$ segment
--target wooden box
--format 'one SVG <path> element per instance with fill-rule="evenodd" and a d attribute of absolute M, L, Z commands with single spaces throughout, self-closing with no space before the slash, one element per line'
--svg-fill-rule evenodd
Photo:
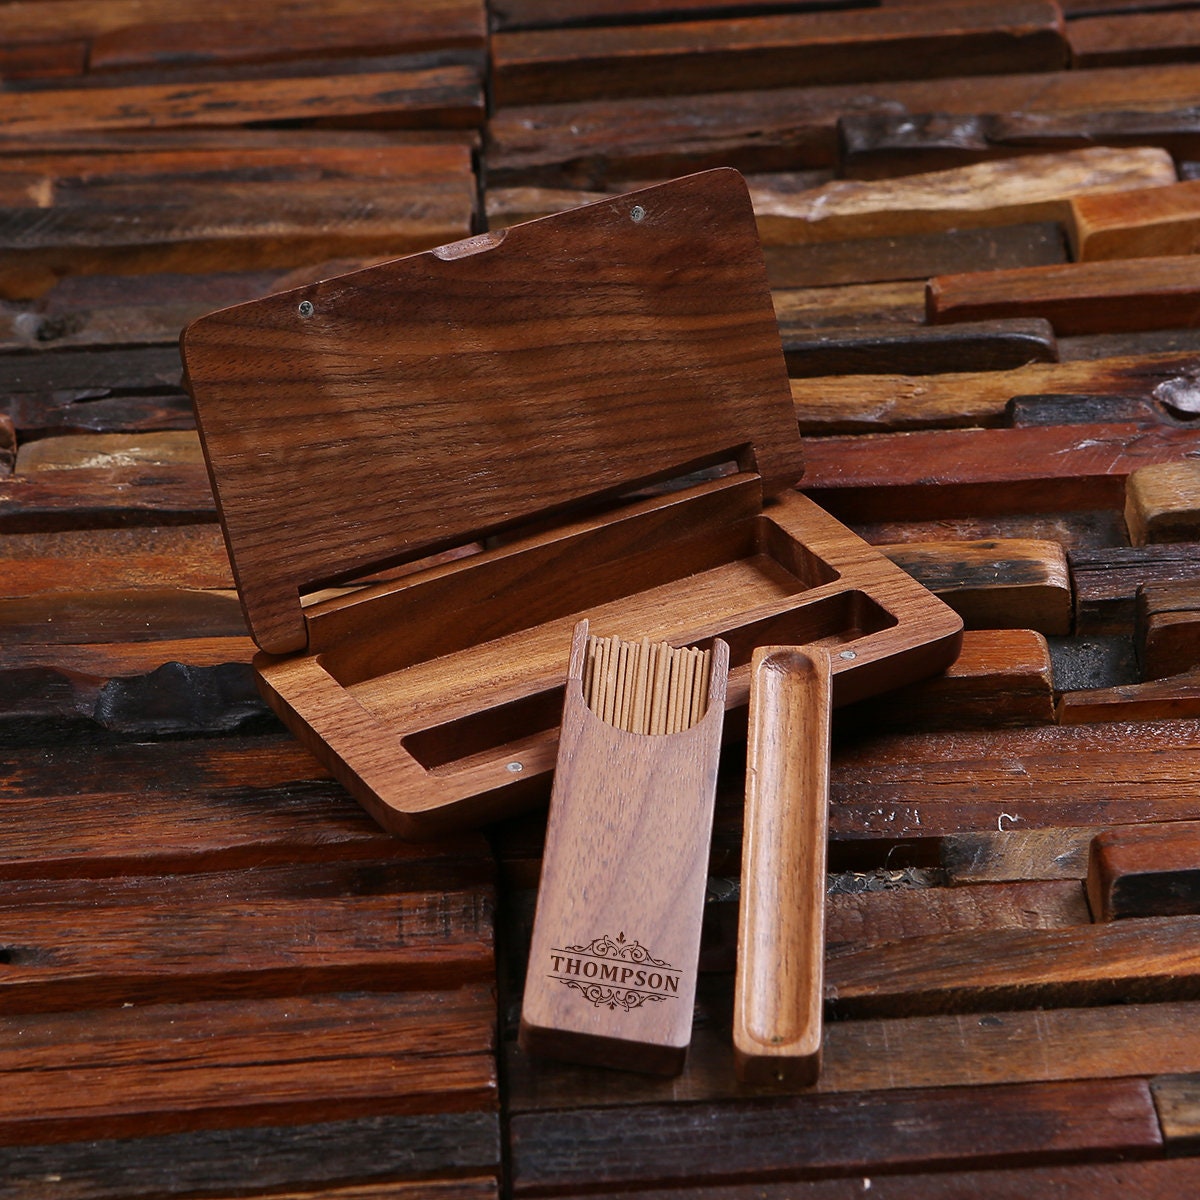
<path fill-rule="evenodd" d="M 247 623 L 262 652 L 254 661 L 264 693 L 277 712 L 387 829 L 422 837 L 501 816 L 548 792 L 573 626 L 584 615 L 598 634 L 695 644 L 719 635 L 731 646 L 728 705 L 745 705 L 751 652 L 760 643 L 822 643 L 846 647 L 834 656 L 839 701 L 944 667 L 958 650 L 959 618 L 885 559 L 793 489 L 803 470 L 802 448 L 747 187 L 734 170 L 714 170 L 227 309 L 193 322 L 182 337 L 186 373 Z M 328 588 L 457 547 L 482 545 L 482 550 L 404 576 L 329 593 Z"/>

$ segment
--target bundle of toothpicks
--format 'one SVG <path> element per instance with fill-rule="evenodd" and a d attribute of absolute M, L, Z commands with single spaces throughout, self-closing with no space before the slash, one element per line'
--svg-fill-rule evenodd
<path fill-rule="evenodd" d="M 664 642 L 650 643 L 647 638 L 637 642 L 622 641 L 619 637 L 601 638 L 589 636 L 582 684 L 585 699 L 594 713 L 610 724 L 625 731 L 646 734 L 667 734 L 690 729 L 703 715 L 708 703 L 711 651 L 691 647 L 675 648 Z"/>

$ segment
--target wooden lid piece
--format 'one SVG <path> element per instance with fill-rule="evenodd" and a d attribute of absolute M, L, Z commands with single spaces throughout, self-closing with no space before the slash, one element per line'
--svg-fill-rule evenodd
<path fill-rule="evenodd" d="M 256 643 L 273 654 L 301 650 L 308 641 L 299 593 L 323 583 L 432 552 L 603 495 L 731 457 L 762 475 L 767 493 L 792 485 L 802 473 L 801 447 L 755 221 L 743 179 L 724 168 L 696 175 L 220 311 L 193 322 L 181 337 L 185 368 L 243 606 Z"/>

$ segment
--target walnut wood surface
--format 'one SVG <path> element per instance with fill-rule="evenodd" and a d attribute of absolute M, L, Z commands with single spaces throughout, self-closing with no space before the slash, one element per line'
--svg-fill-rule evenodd
<path fill-rule="evenodd" d="M 752 1083 L 810 1084 L 820 1071 L 825 933 L 824 887 L 833 663 L 824 648 L 761 647 L 755 651 L 752 670 L 747 758 L 746 810 L 733 1023 L 733 1039 L 739 1079 Z"/>
<path fill-rule="evenodd" d="M 183 338 L 186 363 L 250 625 L 260 645 L 275 653 L 300 649 L 308 642 L 295 592 L 322 579 L 478 537 L 480 533 L 725 456 L 753 459 L 769 493 L 794 481 L 801 469 L 798 440 L 786 425 L 791 405 L 779 403 L 783 369 L 744 185 L 731 173 L 719 173 L 571 213 L 214 315 L 191 326 Z M 297 372 L 280 394 L 262 395 L 257 384 L 263 361 L 291 346 Z M 356 506 L 352 538 L 335 481 L 371 477 L 372 506 Z M 276 406 L 284 401 L 295 419 L 294 436 L 264 457 L 264 428 L 279 429 Z M 485 378 L 489 407 L 475 411 L 470 454 L 462 439 L 461 420 Z M 637 443 L 624 438 L 622 422 L 651 414 L 655 423 Z M 662 371 L 684 372 L 665 407 L 657 375 Z M 402 328 L 381 319 L 397 304 L 413 315 Z M 604 355 L 608 369 L 601 377 L 589 372 L 595 354 Z M 329 427 L 328 440 L 309 442 L 315 423 Z M 313 501 L 298 510 L 289 499 L 305 489 Z M 445 321 L 473 335 L 447 340 Z M 345 340 L 352 328 L 355 349 L 347 366 Z M 686 273 L 671 269 L 682 255 L 692 264 Z M 398 528 L 392 510 L 398 503 L 406 515 Z M 495 323 L 497 307 L 508 313 L 508 324 Z M 315 308 L 308 319 L 297 314 L 304 302 Z M 361 410 L 378 411 L 373 421 L 359 421 Z M 254 411 L 247 407 L 248 389 L 259 397 Z M 668 270 L 673 287 L 658 284 Z"/>
<path fill-rule="evenodd" d="M 313 614 L 315 654 L 257 661 L 269 699 L 311 748 L 386 826 L 402 833 L 433 832 L 529 804 L 555 761 L 556 692 L 566 674 L 560 650 L 578 619 L 586 614 L 628 639 L 643 636 L 690 644 L 719 635 L 731 645 L 730 708 L 746 704 L 751 650 L 758 640 L 785 635 L 799 642 L 854 643 L 854 656 L 835 660 L 837 698 L 844 703 L 943 668 L 956 654 L 961 619 L 914 581 L 800 495 L 785 492 L 758 512 L 754 484 L 732 478 L 572 526 L 371 590 L 370 608 L 360 599 L 329 601 Z M 528 565 L 557 561 L 563 552 L 584 553 L 594 566 L 558 593 L 547 593 L 542 577 L 528 575 Z M 503 718 L 494 733 L 476 715 L 488 711 Z M 396 640 L 397 620 L 409 630 L 412 640 Z M 499 585 L 507 587 L 501 608 L 494 599 Z M 522 763 L 515 781 L 509 762 Z M 422 643 L 425 628 L 438 642 Z"/>
<path fill-rule="evenodd" d="M 679 1073 L 690 1039 L 729 651 L 724 641 L 714 640 L 708 711 L 691 728 L 672 734 L 633 734 L 612 726 L 590 709 L 581 690 L 589 623 L 582 621 L 571 639 L 559 748 L 521 1017 L 521 1042 L 527 1053 L 667 1074 Z"/>

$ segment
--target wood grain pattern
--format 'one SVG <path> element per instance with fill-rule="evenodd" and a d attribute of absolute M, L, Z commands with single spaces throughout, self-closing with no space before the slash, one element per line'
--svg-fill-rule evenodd
<path fill-rule="evenodd" d="M 1059 335 L 1145 330 L 1194 325 L 1200 316 L 1193 260 L 1189 256 L 1163 257 L 1090 262 L 941 277 L 930 280 L 927 293 L 927 315 L 930 322 L 974 321 L 1004 318 L 1039 316 L 1050 321 Z"/>
<path fill-rule="evenodd" d="M 521 1016 L 521 1042 L 527 1053 L 667 1074 L 678 1074 L 691 1038 L 692 1014 L 728 663 L 728 645 L 713 641 L 709 708 L 692 727 L 672 733 L 630 733 L 613 725 L 590 709 L 581 688 L 586 665 L 588 621 L 577 625 L 571 642 L 558 754 Z"/>
<path fill-rule="evenodd" d="M 984 102 L 975 113 L 956 109 L 899 115 L 882 110 L 865 114 L 847 112 L 839 118 L 842 169 L 846 177 L 870 179 L 957 167 L 976 162 L 1022 155 L 1037 151 L 1065 150 L 1095 145 L 1156 145 L 1184 160 L 1194 158 L 1200 142 L 1200 126 L 1195 109 L 1181 98 L 1179 104 L 1152 105 L 1140 110 L 1132 105 L 1107 112 L 1102 102 L 1071 109 L 1039 111 L 1013 97 L 1006 112 Z M 1064 82 L 1080 75 L 1073 71 Z"/>
<path fill-rule="evenodd" d="M 1145 546 L 1158 543 L 1195 541 L 1200 535 L 1200 469 L 1191 461 L 1181 460 L 1139 469 L 1130 475 L 1126 488 L 1124 514 L 1132 545 Z"/>
<path fill-rule="evenodd" d="M 1200 1082 L 1195 1075 L 1171 1075 L 1152 1081 L 1152 1090 L 1168 1153 L 1187 1153 L 1194 1150 L 1200 1140 Z"/>
<path fill-rule="evenodd" d="M 1066 42 L 1058 8 L 1038 0 L 1019 0 L 1005 5 L 925 5 L 900 11 L 888 8 L 719 20 L 553 30 L 497 34 L 492 41 L 495 98 L 501 106 L 652 94 L 656 95 L 789 86 L 801 82 L 813 85 L 875 80 L 1058 69 L 1066 60 Z"/>
<path fill-rule="evenodd" d="M 312 122 L 322 119 L 398 128 L 472 128 L 480 125 L 484 106 L 478 71 L 462 65 L 411 71 L 352 74 L 316 79 L 304 76 L 262 80 L 232 80 L 195 84 L 180 94 L 178 84 L 129 84 L 118 87 L 16 91 L 7 97 L 6 112 L 0 120 L 0 133 L 7 137 L 30 137 L 68 130 L 103 130 L 249 124 L 255 122 L 293 120 Z"/>
<path fill-rule="evenodd" d="M 802 434 L 882 432 L 930 427 L 1005 425 L 1010 402 L 1017 396 L 1039 395 L 1088 396 L 1120 394 L 1154 397 L 1158 388 L 1164 396 L 1177 392 L 1181 399 L 1189 395 L 1192 354 L 1181 353 L 1054 363 L 1032 363 L 1005 370 L 989 370 L 928 375 L 859 375 L 843 379 L 835 377 L 811 381 L 793 379 L 791 389 Z"/>
<path fill-rule="evenodd" d="M 798 442 L 754 395 L 779 391 L 783 379 L 760 258 L 755 252 L 745 188 L 730 172 L 560 215 L 553 224 L 530 225 L 215 315 L 191 326 L 183 339 L 185 358 L 249 620 L 261 646 L 277 653 L 306 644 L 294 591 L 320 579 L 421 552 L 649 478 L 675 473 L 740 445 L 744 423 L 754 426 L 759 469 L 772 492 L 799 474 Z M 329 477 L 329 446 L 300 447 L 298 437 L 264 458 L 256 431 L 267 418 L 267 406 L 248 411 L 245 392 L 259 372 L 263 329 L 270 345 L 295 347 L 299 374 L 285 384 L 291 412 L 310 430 L 315 422 L 335 423 L 337 479 L 368 472 L 375 481 L 374 517 L 360 512 L 352 545 L 342 535 L 341 505 L 313 504 L 285 519 L 277 499 Z M 693 384 L 674 395 L 685 422 L 656 406 L 654 434 L 633 445 L 620 436 L 620 414 L 631 406 L 644 417 L 646 395 L 659 396 L 653 371 L 682 358 Z M 514 426 L 534 432 L 548 416 L 578 412 L 585 402 L 608 411 L 606 422 L 575 421 L 572 452 L 588 465 L 571 476 L 559 468 L 568 447 L 557 437 L 526 440 L 513 455 Z M 478 423 L 476 452 L 464 459 L 459 421 L 481 370 L 490 381 L 492 412 L 510 412 L 504 424 Z M 402 419 L 425 413 L 418 454 L 413 454 L 412 431 L 388 434 L 378 418 L 346 441 L 345 414 L 382 404 Z M 704 292 L 717 287 L 725 302 L 719 338 L 714 313 L 683 330 L 676 324 Z M 697 266 L 667 294 L 656 286 L 656 271 L 686 252 Z M 463 354 L 439 332 L 447 319 L 475 324 L 478 350 Z M 598 272 L 611 283 L 609 323 L 598 342 L 593 284 Z M 380 323 L 381 313 L 396 303 L 424 315 L 400 328 Z M 346 376 L 344 339 L 347 325 L 354 326 L 361 374 Z M 369 366 L 372 352 L 385 355 L 404 379 L 403 390 Z M 497 304 L 522 321 L 504 328 L 493 323 Z M 390 505 L 401 501 L 409 515 L 402 530 L 395 529 Z M 489 304 L 470 315 L 472 291 L 488 288 Z M 590 362 L 598 351 L 610 362 L 604 377 L 591 375 Z M 655 291 L 656 323 L 646 324 L 647 290 Z M 278 430 L 278 395 L 270 400 L 270 426 Z M 334 394 L 324 381 L 333 374 L 346 380 Z M 447 405 L 449 370 L 461 380 Z M 260 446 L 250 459 L 243 451 L 248 436 Z M 650 216 L 645 224 L 629 217 L 635 206 Z M 704 403 L 710 388 L 721 394 L 721 404 Z M 439 488 L 429 486 L 433 467 L 443 476 Z M 297 317 L 302 303 L 313 306 L 313 317 Z M 534 493 L 527 489 L 532 475 L 543 481 Z M 652 333 L 659 349 L 647 359 Z"/>
<path fill-rule="evenodd" d="M 755 651 L 752 670 L 747 758 L 746 807 L 733 1024 L 733 1038 L 738 1077 L 744 1082 L 802 1084 L 814 1082 L 820 1070 L 825 932 L 824 878 L 828 809 L 833 663 L 824 649 L 761 647 Z"/>
<path fill-rule="evenodd" d="M 7 1146 L 213 1128 L 325 1120 L 390 1113 L 450 1111 L 486 1107 L 496 1086 L 491 1051 L 493 1014 L 488 988 L 471 986 L 459 992 L 326 996 L 142 1006 L 63 1013 L 39 1013 L 5 1018 L 8 1034 L 21 1046 L 0 1065 L 7 1101 L 0 1103 L 0 1144 Z M 372 1040 L 387 1037 L 387 1055 L 372 1050 Z M 63 1088 L 62 1074 L 69 1073 L 73 1086 Z"/>
<path fill-rule="evenodd" d="M 996 1086 L 965 1092 L 950 1088 L 929 1092 L 901 1091 L 853 1097 L 805 1096 L 748 1104 L 642 1105 L 618 1111 L 581 1108 L 563 1112 L 517 1116 L 512 1123 L 514 1193 L 521 1195 L 548 1194 L 585 1184 L 592 1187 L 638 1181 L 658 1184 L 716 1182 L 749 1177 L 762 1181 L 851 1172 L 860 1191 L 862 1171 L 1001 1165 L 1018 1157 L 1025 1163 L 1054 1161 L 1092 1154 L 1143 1156 L 1159 1153 L 1161 1142 L 1147 1086 L 1138 1080 L 1097 1083 Z"/>
<path fill-rule="evenodd" d="M 843 436 L 806 440 L 807 466 L 804 491 L 843 520 L 918 519 L 947 516 L 967 508 L 977 514 L 1027 512 L 1120 505 L 1126 478 L 1139 467 L 1176 460 L 1195 446 L 1196 434 L 1190 429 L 1140 423 L 1052 426 L 1019 429 L 925 430 L 862 439 Z"/>
<path fill-rule="evenodd" d="M 0 1157 L 13 1194 L 25 1200 L 42 1200 L 47 1194 L 47 1175 L 59 1175 L 53 1186 L 70 1185 L 78 1195 L 98 1200 L 114 1200 L 121 1196 L 188 1196 L 200 1189 L 235 1195 L 244 1188 L 246 1163 L 255 1162 L 255 1183 L 266 1195 L 283 1188 L 303 1192 L 340 1184 L 387 1184 L 396 1179 L 415 1181 L 411 1196 L 401 1192 L 402 1200 L 427 1200 L 415 1183 L 431 1181 L 430 1198 L 449 1200 L 435 1181 L 460 1174 L 476 1177 L 496 1170 L 501 1148 L 498 1123 L 495 1113 L 469 1112 L 367 1117 L 274 1127 L 193 1131 L 140 1138 L 5 1146 Z M 468 1180 L 466 1194 L 479 1195 L 476 1183 Z"/>
<path fill-rule="evenodd" d="M 1140 63 L 1195 61 L 1200 55 L 1200 37 L 1192 11 L 1176 12 L 1140 12 L 1111 16 L 1083 17 L 1070 23 L 1068 38 L 1073 62 L 1080 67 L 1103 67 Z"/>
<path fill-rule="evenodd" d="M 1176 183 L 1176 173 L 1169 155 L 1153 147 L 1122 149 L 1093 148 L 1046 155 L 1037 155 L 888 180 L 884 183 L 837 180 L 810 191 L 794 194 L 760 195 L 756 210 L 765 241 L 802 242 L 924 233 L 938 230 L 1066 219 L 1070 198 L 1097 192 L 1109 193 Z"/>
<path fill-rule="evenodd" d="M 1160 188 L 1146 188 L 1128 196 L 1081 196 L 1072 200 L 1068 227 L 1075 261 L 1088 261 L 1192 254 L 1200 244 L 1200 182 L 1191 181 Z"/>
<path fill-rule="evenodd" d="M 958 612 L 968 627 L 976 629 L 1027 628 L 1050 636 L 1070 633 L 1073 613 L 1072 591 L 1066 556 L 1058 542 L 1013 540 L 968 542 L 912 543 L 882 547 L 884 553 Z"/>
<path fill-rule="evenodd" d="M 1110 921 L 1118 918 L 1160 916 L 1200 911 L 1200 822 L 1173 822 L 1159 825 L 1130 826 L 1100 833 L 1092 841 L 1089 855 L 1087 885 L 1089 902 L 1094 920 Z"/>

